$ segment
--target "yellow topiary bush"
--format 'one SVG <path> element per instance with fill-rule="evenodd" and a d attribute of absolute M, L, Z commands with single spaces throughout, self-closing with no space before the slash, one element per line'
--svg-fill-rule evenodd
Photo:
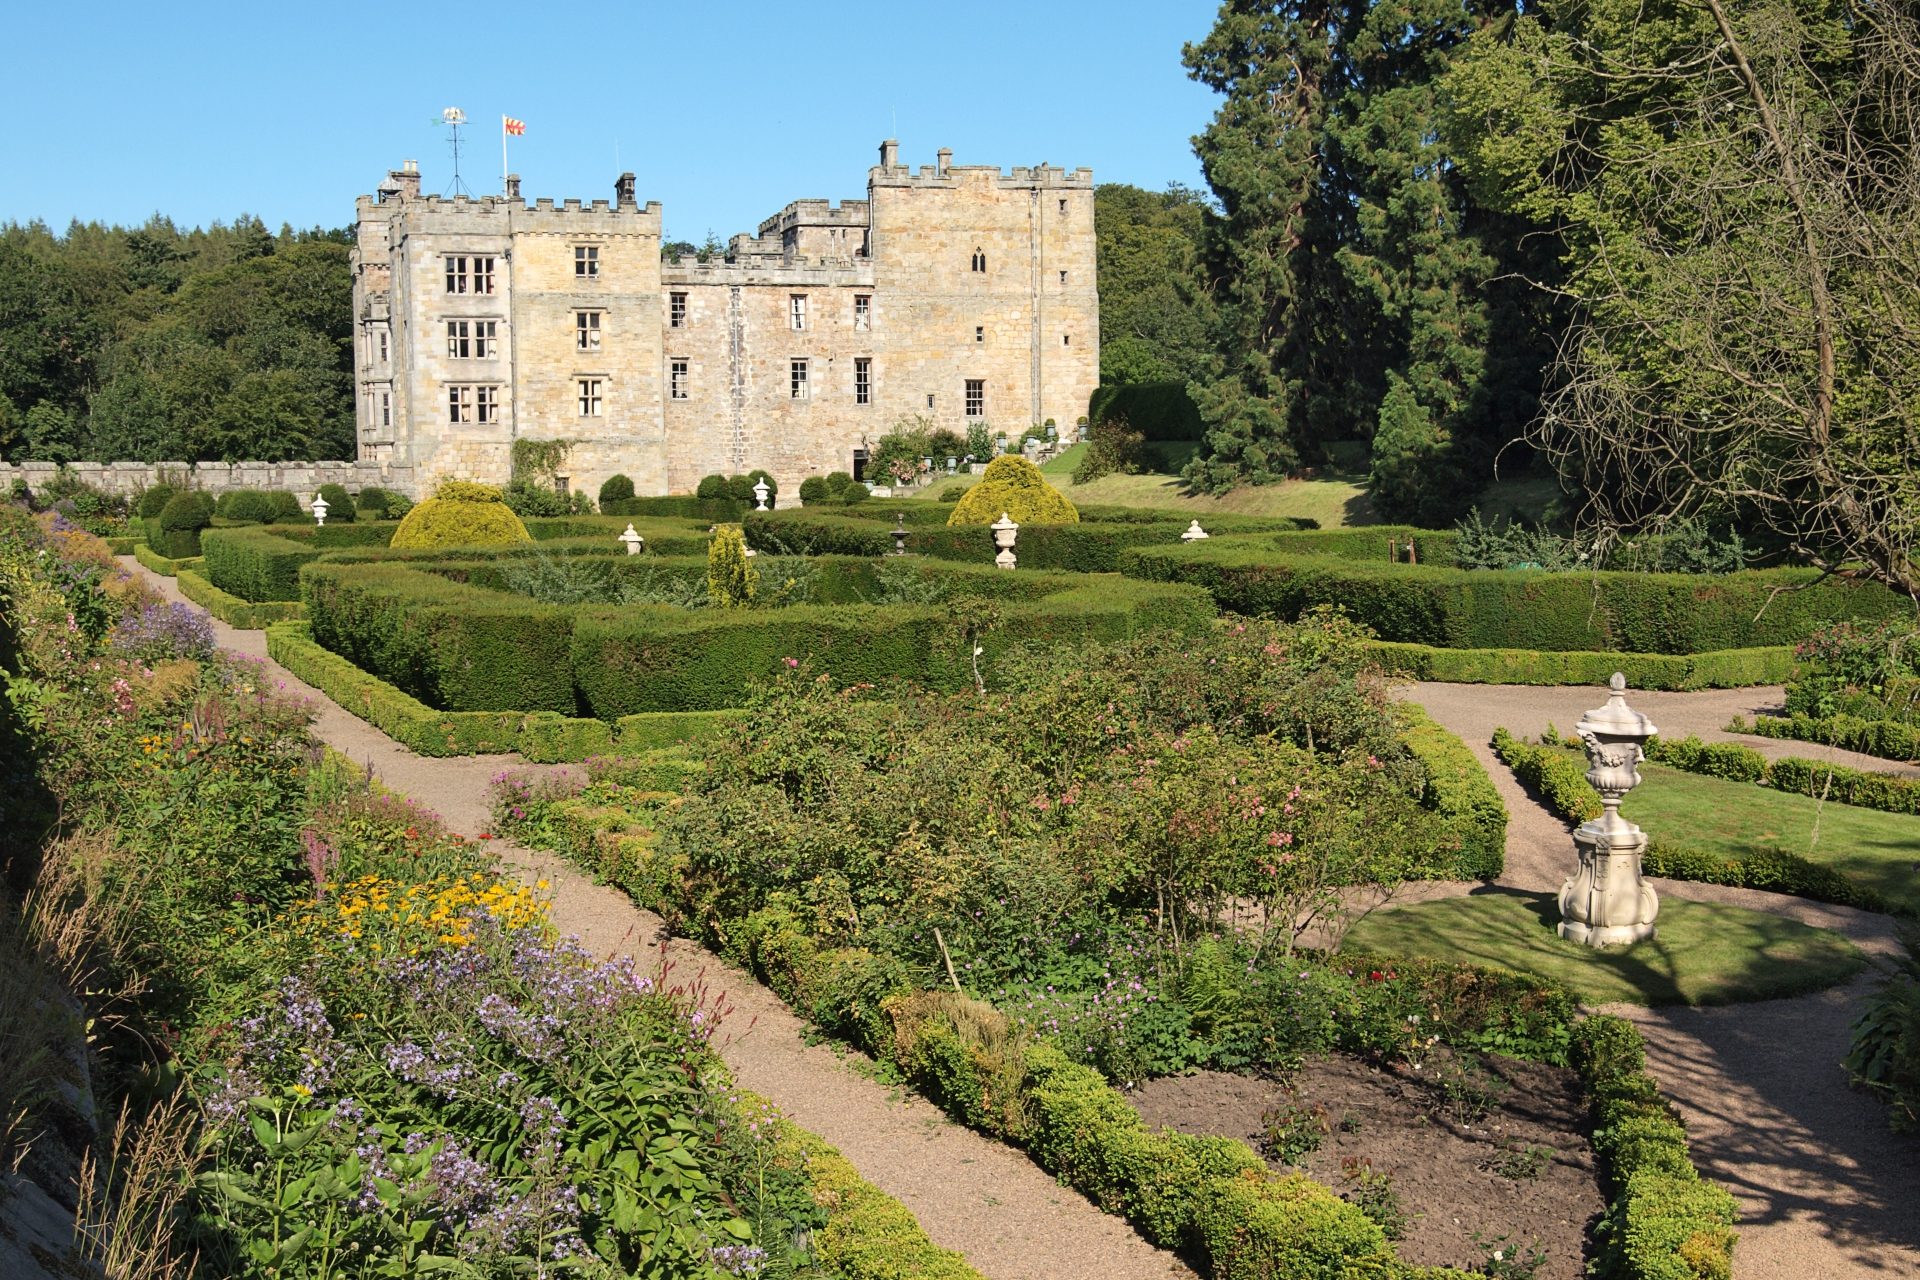
<path fill-rule="evenodd" d="M 1010 454 L 999 457 L 989 463 L 983 476 L 957 504 L 947 523 L 951 525 L 989 525 L 997 521 L 1003 512 L 1018 524 L 1054 525 L 1079 522 L 1078 510 L 1064 495 L 1050 485 L 1036 465 L 1022 457 Z"/>
<path fill-rule="evenodd" d="M 435 490 L 434 496 L 411 508 L 396 530 L 390 544 L 393 548 L 422 549 L 455 546 L 494 546 L 528 542 L 532 539 L 521 519 L 506 506 L 501 491 L 491 486 L 463 481 L 443 481 Z"/>

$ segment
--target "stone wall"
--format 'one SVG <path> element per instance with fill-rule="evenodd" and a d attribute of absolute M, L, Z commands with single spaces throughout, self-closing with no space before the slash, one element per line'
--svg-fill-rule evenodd
<path fill-rule="evenodd" d="M 133 495 L 163 480 L 175 482 L 185 479 L 191 487 L 215 494 L 237 489 L 289 490 L 309 503 L 322 484 L 338 483 L 352 493 L 373 485 L 419 498 L 413 468 L 370 462 L 243 462 L 231 464 L 213 462 L 103 463 L 82 461 L 69 464 L 68 470 L 88 485 L 110 493 Z M 38 492 L 60 469 L 55 463 L 30 461 L 14 464 L 0 463 L 0 489 L 9 488 L 17 478 Z"/>

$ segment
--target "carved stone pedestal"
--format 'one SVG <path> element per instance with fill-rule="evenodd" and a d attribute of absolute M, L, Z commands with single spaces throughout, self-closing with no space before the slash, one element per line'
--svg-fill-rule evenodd
<path fill-rule="evenodd" d="M 1580 866 L 1559 892 L 1560 936 L 1592 946 L 1627 944 L 1653 938 L 1659 901 L 1652 887 L 1644 883 L 1641 866 L 1648 839 L 1638 827 L 1620 816 L 1618 809 L 1625 794 L 1641 781 L 1636 765 L 1644 758 L 1643 744 L 1657 732 L 1651 720 L 1625 706 L 1625 676 L 1616 672 L 1610 680 L 1611 697 L 1604 707 L 1586 713 L 1576 728 L 1589 756 L 1588 782 L 1601 794 L 1603 814 L 1581 825 L 1574 833 Z"/>

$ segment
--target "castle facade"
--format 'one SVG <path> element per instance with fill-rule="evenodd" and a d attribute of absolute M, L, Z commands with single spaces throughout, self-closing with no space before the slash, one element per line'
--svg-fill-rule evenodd
<path fill-rule="evenodd" d="M 358 202 L 354 271 L 359 461 L 408 470 L 420 492 L 449 477 L 504 483 L 515 439 L 571 441 L 563 471 L 571 488 L 593 493 L 607 475 L 626 473 L 641 495 L 690 491 L 704 474 L 770 470 L 789 494 L 804 476 L 854 468 L 867 446 L 905 418 L 961 430 L 978 421 L 1013 434 L 1050 419 L 1067 428 L 1083 415 L 1098 379 L 1099 339 L 1092 171 L 955 165 L 943 149 L 934 165 L 909 169 L 890 140 L 869 172 L 866 200 L 796 200 L 709 261 L 662 261 L 662 205 L 637 201 L 631 172 L 617 179 L 613 200 L 524 201 L 511 177 L 504 197 L 424 197 L 412 162 Z"/>

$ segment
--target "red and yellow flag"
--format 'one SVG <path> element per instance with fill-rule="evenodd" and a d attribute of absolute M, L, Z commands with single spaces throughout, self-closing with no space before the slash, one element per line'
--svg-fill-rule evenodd
<path fill-rule="evenodd" d="M 514 136 L 523 136 L 527 127 L 524 121 L 507 116 L 503 116 L 503 129 L 506 134 Z"/>

